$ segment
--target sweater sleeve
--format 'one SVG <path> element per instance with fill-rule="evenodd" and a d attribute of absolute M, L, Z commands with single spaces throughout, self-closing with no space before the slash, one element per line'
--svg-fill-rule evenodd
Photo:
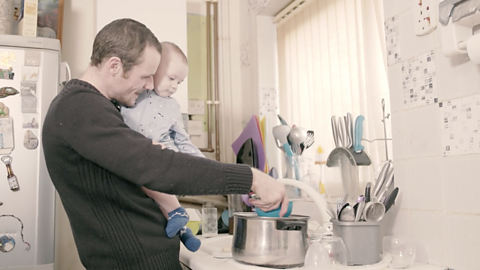
<path fill-rule="evenodd" d="M 250 190 L 253 176 L 249 167 L 244 165 L 223 163 L 161 148 L 157 145 L 153 145 L 150 139 L 131 129 L 125 124 L 120 113 L 116 109 L 111 102 L 100 94 L 89 91 L 76 91 L 75 93 L 63 99 L 56 114 L 56 123 L 61 130 L 61 139 L 82 157 L 122 178 L 153 190 L 178 195 L 201 195 L 246 193 Z"/>

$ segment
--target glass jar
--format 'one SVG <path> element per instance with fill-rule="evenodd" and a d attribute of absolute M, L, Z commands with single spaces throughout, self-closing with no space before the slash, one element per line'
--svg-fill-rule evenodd
<path fill-rule="evenodd" d="M 218 235 L 218 226 L 217 209 L 212 202 L 205 202 L 202 207 L 202 235 L 205 237 L 213 237 Z"/>

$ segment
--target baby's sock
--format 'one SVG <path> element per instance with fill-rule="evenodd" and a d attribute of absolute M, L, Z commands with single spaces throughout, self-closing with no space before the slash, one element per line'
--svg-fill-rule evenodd
<path fill-rule="evenodd" d="M 179 236 L 180 234 L 180 238 L 183 243 L 188 250 L 194 252 L 198 250 L 201 244 L 201 241 L 197 238 L 195 236 L 192 232 L 191 229 L 185 226 L 180 230 Z"/>
<path fill-rule="evenodd" d="M 166 233 L 169 238 L 170 236 L 170 238 L 174 236 L 186 225 L 189 220 L 189 216 L 185 209 L 182 207 L 180 207 L 176 209 L 167 214 L 169 219 L 167 223 L 166 229 Z"/>

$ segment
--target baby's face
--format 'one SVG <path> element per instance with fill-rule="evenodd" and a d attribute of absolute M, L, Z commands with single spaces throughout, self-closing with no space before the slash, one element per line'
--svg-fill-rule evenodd
<path fill-rule="evenodd" d="M 155 87 L 154 91 L 160 96 L 164 97 L 168 97 L 174 94 L 177 90 L 179 84 L 183 82 L 187 75 L 188 71 L 188 64 L 184 63 L 181 57 L 177 55 L 173 55 L 169 57 L 169 58 L 167 63 L 160 64 L 160 66 L 157 72 L 154 77 L 154 81 Z"/>

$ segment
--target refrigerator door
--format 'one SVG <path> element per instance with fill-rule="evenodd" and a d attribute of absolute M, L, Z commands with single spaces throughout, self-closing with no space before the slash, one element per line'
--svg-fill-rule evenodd
<path fill-rule="evenodd" d="M 14 269 L 53 269 L 55 246 L 54 234 L 55 230 L 55 190 L 49 177 L 46 167 L 43 153 L 41 133 L 44 118 L 52 99 L 56 96 L 59 85 L 60 46 L 58 40 L 42 38 L 0 35 L 0 203 L 0 265 L 0 269 L 7 267 L 17 267 Z M 9 182 L 14 175 L 20 188 L 13 190 Z M 10 121 L 11 129 L 7 128 Z M 14 90 L 7 91 L 7 87 Z"/>

